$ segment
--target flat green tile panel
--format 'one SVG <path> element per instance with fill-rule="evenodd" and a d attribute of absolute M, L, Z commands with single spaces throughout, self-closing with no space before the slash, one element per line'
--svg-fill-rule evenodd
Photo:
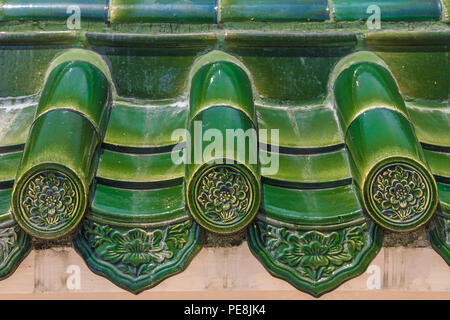
<path fill-rule="evenodd" d="M 450 66 L 449 52 L 441 51 L 439 52 L 376 52 L 388 65 L 390 69 L 397 81 L 401 93 L 407 96 L 420 99 L 439 100 L 447 100 L 450 96 L 450 88 L 449 84 L 450 78 L 449 72 Z"/>
<path fill-rule="evenodd" d="M 303 155 L 295 155 L 279 154 L 279 169 L 276 173 L 269 175 L 264 175 L 264 177 L 277 180 L 281 182 L 287 182 L 311 184 L 339 181 L 351 178 L 347 161 L 347 156 L 346 151 L 342 150 L 340 151 L 321 154 Z M 266 166 L 262 165 L 262 169 Z"/>
<path fill-rule="evenodd" d="M 104 150 L 101 156 L 97 172 L 97 177 L 115 181 L 136 182 L 156 182 L 176 179 L 184 177 L 184 168 L 183 164 L 175 165 L 171 158 L 171 153 L 164 153 L 147 155 L 145 154 L 129 154 L 114 152 L 108 150 Z"/>
<path fill-rule="evenodd" d="M 147 22 L 162 22 L 195 23 L 216 23 L 216 0 L 110 0 L 109 7 L 109 22 L 114 23 Z"/>
<path fill-rule="evenodd" d="M 182 95 L 186 88 L 189 71 L 195 57 L 200 49 L 152 48 L 120 47 L 101 47 L 94 47 L 95 51 L 100 54 L 109 62 L 112 78 L 114 82 L 119 96 L 129 98 L 153 100 L 168 99 L 173 99 Z"/>
<path fill-rule="evenodd" d="M 266 216 L 275 220 L 307 226 L 308 225 L 321 225 L 334 224 L 346 222 L 362 217 L 362 212 L 355 193 L 352 186 L 348 186 L 328 189 L 308 190 L 291 189 L 278 187 L 264 184 L 264 196 L 262 209 Z"/>
<path fill-rule="evenodd" d="M 432 103 L 429 103 L 430 107 L 420 107 L 409 105 L 407 104 L 408 112 L 412 123 L 413 123 L 417 137 L 423 143 L 446 148 L 450 148 L 450 106 L 447 101 L 442 104 L 442 106 L 432 107 Z"/>
<path fill-rule="evenodd" d="M 268 0 L 220 0 L 219 14 L 220 22 L 239 21 L 271 21 L 275 22 L 284 21 L 322 21 L 328 19 L 328 4 L 326 0 L 282 0 L 278 1 Z"/>
<path fill-rule="evenodd" d="M 350 20 L 366 19 L 373 13 L 367 13 L 367 8 L 371 5 L 376 5 L 380 7 L 381 15 L 381 20 L 392 20 L 396 21 L 405 20 L 412 21 L 435 20 L 439 20 L 441 15 L 440 2 L 439 0 L 333 0 L 334 19 L 337 21 Z"/>
<path fill-rule="evenodd" d="M 0 189 L 0 223 L 5 222 L 12 220 L 12 215 L 10 210 L 11 208 L 11 198 L 12 188 L 8 188 L 4 189 Z"/>
<path fill-rule="evenodd" d="M 72 9 L 67 12 L 69 7 L 75 5 L 79 7 L 81 19 L 104 21 L 106 10 L 106 0 L 3 0 L 0 4 L 0 20 L 67 20 L 73 13 Z"/>
<path fill-rule="evenodd" d="M 450 153 L 436 152 L 432 151 L 424 150 L 425 157 L 430 167 L 433 174 L 442 177 L 450 179 Z"/>
<path fill-rule="evenodd" d="M 20 99 L 12 99 L 8 98 L 4 99 L 0 99 L 0 147 L 17 146 L 25 143 L 27 138 L 29 129 L 33 120 L 37 105 L 37 100 L 35 96 L 30 98 Z"/>
<path fill-rule="evenodd" d="M 185 136 L 180 139 L 177 135 L 172 140 L 172 133 L 177 129 L 185 129 L 187 113 L 187 102 L 175 102 L 171 104 L 151 105 L 143 105 L 129 104 L 121 102 L 116 102 L 112 108 L 108 126 L 104 142 L 109 144 L 116 145 L 142 148 L 147 147 L 164 146 L 173 145 L 179 142 L 178 140 L 184 140 Z"/>
<path fill-rule="evenodd" d="M 123 189 L 105 186 L 97 183 L 95 194 L 92 199 L 91 211 L 96 216 L 111 221 L 132 222 L 158 222 L 173 219 L 185 215 L 185 208 L 183 192 L 183 186 L 179 186 L 157 189 L 143 190 Z"/>
<path fill-rule="evenodd" d="M 2 182 L 9 181 L 13 181 L 15 177 L 22 155 L 22 152 L 13 152 L 15 153 L 0 154 L 0 186 Z"/>
<path fill-rule="evenodd" d="M 401 93 L 405 96 L 417 99 L 438 100 L 448 100 L 450 96 L 450 87 L 448 84 L 450 80 L 450 76 L 448 71 L 450 67 L 449 51 L 450 39 L 450 32 L 445 30 L 407 31 L 386 31 L 370 32 L 365 35 L 365 47 L 379 56 L 388 66 L 398 84 Z"/>
<path fill-rule="evenodd" d="M 44 77 L 50 61 L 65 47 L 47 46 L 3 46 L 0 41 L 0 68 L 1 72 L 0 85 L 0 97 L 17 97 L 31 95 L 38 93 L 42 89 L 44 82 Z"/>
<path fill-rule="evenodd" d="M 354 51 L 354 44 L 345 43 L 341 46 L 334 44 L 329 46 L 310 44 L 308 39 L 304 39 L 304 46 L 287 47 L 269 44 L 275 40 L 269 38 L 265 47 L 260 42 L 254 48 L 251 41 L 241 47 L 233 47 L 229 49 L 230 53 L 238 56 L 247 68 L 252 76 L 258 95 L 262 98 L 307 104 L 318 104 L 323 102 L 326 95 L 329 75 L 336 63 L 343 57 Z"/>
<path fill-rule="evenodd" d="M 246 52 L 237 52 L 252 75 L 258 94 L 263 98 L 291 101 L 306 103 L 318 103 L 322 102 L 326 95 L 327 91 L 328 78 L 333 66 L 344 56 L 352 52 L 346 48 L 268 48 L 263 51 L 262 49 Z"/>
<path fill-rule="evenodd" d="M 320 105 L 308 107 L 277 107 L 257 106 L 258 121 L 259 129 L 279 129 L 279 145 L 285 147 L 315 148 L 332 146 L 344 143 L 343 138 L 334 115 L 334 111 L 330 107 Z M 270 141 L 270 132 L 268 132 L 268 139 L 267 144 L 275 144 Z"/>

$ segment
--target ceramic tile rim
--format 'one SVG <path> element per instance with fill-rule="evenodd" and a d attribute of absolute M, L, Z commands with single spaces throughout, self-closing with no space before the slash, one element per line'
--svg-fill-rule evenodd
<path fill-rule="evenodd" d="M 257 177 L 249 167 L 245 164 L 240 163 L 234 164 L 226 164 L 226 161 L 232 159 L 222 158 L 224 160 L 223 164 L 217 166 L 228 166 L 236 170 L 236 168 L 251 181 L 250 184 L 252 188 L 254 200 L 250 206 L 248 211 L 244 218 L 236 223 L 223 226 L 209 222 L 205 219 L 201 219 L 203 214 L 195 214 L 197 205 L 194 199 L 193 204 L 190 195 L 195 195 L 195 189 L 197 184 L 205 171 L 216 166 L 216 164 L 204 163 L 196 168 L 192 173 L 189 181 L 185 178 L 185 192 L 184 190 L 185 199 L 188 210 L 196 222 L 201 226 L 211 232 L 222 234 L 231 234 L 240 231 L 248 226 L 257 214 L 262 202 L 262 186 L 259 175 Z"/>
<path fill-rule="evenodd" d="M 14 218 L 14 219 L 23 230 L 35 237 L 43 239 L 55 239 L 74 230 L 78 226 L 84 215 L 89 202 L 89 195 L 88 195 L 90 188 L 76 175 L 75 171 L 64 165 L 51 162 L 43 162 L 31 167 L 21 174 L 19 178 L 15 179 L 11 197 L 11 212 Z M 35 176 L 41 172 L 45 172 L 46 171 L 52 171 L 61 172 L 71 180 L 74 185 L 79 202 L 69 223 L 58 229 L 53 231 L 43 231 L 35 228 L 26 221 L 22 216 L 22 211 L 19 204 L 23 189 L 30 178 Z"/>
<path fill-rule="evenodd" d="M 437 185 L 434 177 L 426 165 L 411 157 L 401 155 L 403 156 L 391 156 L 383 159 L 372 166 L 368 171 L 367 175 L 363 176 L 360 186 L 357 187 L 358 191 L 361 195 L 362 206 L 372 219 L 375 222 L 384 228 L 396 232 L 409 232 L 417 229 L 429 222 L 431 218 L 435 215 L 439 200 Z M 388 223 L 383 220 L 380 223 L 381 216 L 378 212 L 374 215 L 370 209 L 372 207 L 367 203 L 371 203 L 371 198 L 368 199 L 370 193 L 368 189 L 370 188 L 373 178 L 378 171 L 387 166 L 397 164 L 399 163 L 406 163 L 422 173 L 429 185 L 430 190 L 429 207 L 426 213 L 421 215 L 421 221 L 418 223 L 414 221 L 411 223 L 406 224 L 397 228 L 392 223 Z"/>

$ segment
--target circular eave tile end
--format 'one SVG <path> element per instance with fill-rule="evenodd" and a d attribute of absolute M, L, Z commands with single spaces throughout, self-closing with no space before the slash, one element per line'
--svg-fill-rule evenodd
<path fill-rule="evenodd" d="M 364 184 L 363 193 L 363 198 L 366 209 L 373 220 L 386 229 L 394 231 L 411 231 L 416 229 L 428 222 L 435 212 L 437 205 L 437 187 L 434 178 L 428 169 L 423 165 L 414 160 L 406 158 L 395 158 L 380 162 L 370 171 Z"/>
<path fill-rule="evenodd" d="M 72 231 L 80 221 L 86 208 L 87 190 L 76 175 L 68 168 L 58 165 L 47 165 L 34 167 L 21 176 L 14 188 L 12 199 L 12 211 L 15 219 L 22 229 L 31 235 L 39 238 L 50 239 L 56 239 Z"/>
<path fill-rule="evenodd" d="M 236 232 L 244 228 L 250 223 L 257 213 L 261 199 L 261 191 L 260 182 L 246 166 L 238 164 L 237 165 L 219 164 L 205 164 L 197 170 L 191 182 L 187 187 L 187 201 L 190 211 L 194 218 L 201 226 L 210 231 L 218 233 L 227 234 Z"/>

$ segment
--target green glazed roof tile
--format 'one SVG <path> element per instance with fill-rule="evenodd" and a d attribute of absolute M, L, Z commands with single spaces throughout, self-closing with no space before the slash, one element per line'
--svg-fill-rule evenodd
<path fill-rule="evenodd" d="M 129 186 L 141 187 L 154 185 L 158 182 L 168 182 L 168 181 L 181 183 L 184 176 L 184 167 L 173 162 L 171 158 L 171 153 L 143 154 L 129 154 L 116 152 L 108 150 L 104 150 L 101 155 L 99 164 L 96 175 L 98 179 L 107 180 L 111 183 L 119 184 L 129 182 Z"/>
<path fill-rule="evenodd" d="M 84 222 L 74 240 L 75 246 L 93 272 L 104 276 L 123 288 L 136 293 L 153 286 L 168 276 L 183 270 L 201 246 L 202 231 L 186 208 L 185 172 L 183 164 L 173 164 L 170 153 L 174 145 L 186 140 L 185 131 L 189 119 L 190 98 L 206 109 L 218 103 L 213 99 L 223 93 L 222 101 L 230 101 L 231 93 L 217 85 L 210 100 L 202 90 L 192 93 L 192 76 L 207 63 L 213 63 L 219 49 L 226 62 L 242 69 L 251 82 L 246 87 L 246 99 L 232 100 L 251 113 L 250 118 L 237 117 L 245 128 L 255 125 L 260 129 L 279 129 L 279 141 L 259 139 L 260 158 L 268 149 L 270 157 L 279 156 L 279 171 L 265 174 L 265 166 L 261 164 L 262 201 L 258 214 L 249 227 L 248 243 L 253 253 L 274 276 L 284 279 L 299 289 L 316 296 L 333 289 L 344 281 L 361 273 L 379 250 L 382 238 L 381 229 L 370 218 L 362 207 L 354 183 L 357 176 L 348 165 L 352 164 L 336 114 L 336 102 L 331 94 L 335 70 L 349 55 L 358 56 L 360 50 L 371 50 L 379 63 L 394 80 L 389 86 L 399 86 L 392 104 L 405 100 L 404 120 L 397 113 L 390 118 L 418 135 L 413 147 L 430 167 L 436 181 L 440 205 L 432 221 L 431 240 L 434 248 L 448 261 L 448 242 L 445 235 L 450 210 L 449 165 L 448 46 L 450 38 L 442 23 L 434 26 L 439 31 L 355 31 L 355 27 L 329 30 L 329 26 L 319 30 L 292 22 L 281 27 L 266 23 L 263 31 L 257 21 L 266 21 L 265 10 L 280 9 L 280 14 L 270 21 L 329 19 L 327 14 L 310 8 L 326 8 L 326 1 L 244 2 L 222 1 L 218 14 L 221 30 L 217 32 L 212 25 L 201 26 L 169 24 L 164 27 L 148 22 L 198 22 L 215 23 L 215 9 L 208 11 L 217 2 L 195 1 L 192 8 L 203 8 L 195 12 L 183 11 L 184 1 L 111 1 L 109 9 L 112 25 L 94 24 L 88 31 L 24 32 L 26 22 L 17 33 L 14 23 L 8 23 L 8 33 L 0 32 L 0 57 L 4 76 L 0 82 L 0 235 L 11 220 L 11 188 L 27 138 L 50 62 L 69 46 L 87 48 L 105 62 L 107 79 L 114 85 L 110 117 L 102 143 Z M 209 123 L 221 128 L 233 120 L 229 107 L 220 107 L 203 116 Z M 317 242 L 333 248 L 323 267 L 307 257 Z M 150 245 L 158 254 L 127 255 L 122 244 Z M 418 2 L 412 1 L 412 7 L 392 19 L 426 19 L 417 13 Z M 391 1 L 387 7 L 381 2 L 381 19 L 387 19 L 403 1 Z M 371 128 L 361 124 L 354 138 L 359 141 Z M 357 151 L 372 156 L 375 144 L 371 142 Z M 373 138 L 385 137 L 392 129 L 371 132 Z M 380 101 L 388 105 L 390 100 L 369 94 L 369 102 Z M 28 248 L 23 237 L 19 256 L 23 258 Z M 380 95 L 380 86 L 369 85 L 367 89 Z M 49 141 L 62 140 L 62 135 L 50 136 Z M 334 0 L 336 7 L 342 8 L 344 1 Z M 279 8 L 283 3 L 291 5 L 288 11 Z M 65 151 L 62 141 L 60 147 L 46 149 Z M 391 153 L 397 150 L 382 147 L 383 152 Z M 225 70 L 218 68 L 215 77 Z M 346 1 L 351 8 L 355 2 Z"/>
<path fill-rule="evenodd" d="M 283 0 L 279 1 L 267 0 L 223 0 L 219 2 L 219 22 L 242 21 L 269 21 L 273 22 L 282 21 L 323 21 L 328 19 L 328 1 L 324 0 Z"/>
<path fill-rule="evenodd" d="M 114 222 L 121 223 L 147 223 L 167 221 L 184 216 L 186 215 L 183 191 L 183 185 L 178 185 L 156 189 L 144 189 L 140 190 L 132 189 L 126 189 L 97 184 L 93 197 L 91 207 L 91 214 L 102 218 L 105 222 L 114 223 Z"/>
<path fill-rule="evenodd" d="M 192 259 L 201 248 L 203 239 L 203 230 L 191 219 L 155 227 L 144 227 L 130 228 L 100 223 L 86 219 L 80 231 L 73 241 L 75 249 L 84 259 L 91 270 L 95 273 L 105 277 L 120 287 L 135 294 L 155 286 L 163 280 L 184 270 Z M 140 250 L 147 247 L 136 255 L 134 249 Z"/>
<path fill-rule="evenodd" d="M 320 188 L 348 184 L 351 182 L 351 175 L 349 171 L 347 153 L 343 150 L 317 154 L 281 154 L 277 155 L 273 153 L 269 153 L 271 157 L 279 156 L 279 167 L 276 173 L 265 175 L 263 170 L 263 180 L 269 184 L 274 184 L 282 186 L 288 186 L 300 188 Z M 262 165 L 263 169 L 266 167 Z"/>
<path fill-rule="evenodd" d="M 350 185 L 334 188 L 306 190 L 285 188 L 264 184 L 264 196 L 261 210 L 267 218 L 306 227 L 319 226 L 335 226 L 347 222 L 347 223 L 362 218 L 363 214 L 352 186 Z"/>
<path fill-rule="evenodd" d="M 260 221 L 256 221 L 248 228 L 248 244 L 250 249 L 255 256 L 273 276 L 280 278 L 288 282 L 298 289 L 317 297 L 332 290 L 346 281 L 363 273 L 371 261 L 377 254 L 381 247 L 383 235 L 382 229 L 374 223 L 369 221 L 359 223 L 359 224 L 338 229 L 321 231 L 315 230 L 298 230 L 285 226 L 274 225 Z M 326 254 L 315 254 L 320 250 Z"/>
<path fill-rule="evenodd" d="M 439 20 L 441 16 L 441 5 L 439 0 L 356 0 L 333 0 L 334 19 L 337 21 L 349 20 L 368 19 L 373 12 L 372 10 L 367 13 L 369 6 L 378 6 L 381 16 L 381 20 L 385 21 L 389 20 L 393 20 L 397 21 L 402 20 L 416 21 L 421 20 Z"/>
<path fill-rule="evenodd" d="M 104 21 L 105 19 L 107 6 L 105 0 L 20 0 L 2 0 L 0 3 L 0 20 L 67 20 L 77 10 L 79 10 L 80 18 L 88 20 L 95 20 Z"/>
<path fill-rule="evenodd" d="M 191 23 L 216 23 L 216 0 L 125 0 L 110 0 L 108 18 L 111 23 L 149 22 L 168 22 Z"/>

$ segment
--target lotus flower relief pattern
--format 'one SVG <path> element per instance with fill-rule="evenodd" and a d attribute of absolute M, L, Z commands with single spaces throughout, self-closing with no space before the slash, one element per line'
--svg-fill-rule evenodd
<path fill-rule="evenodd" d="M 230 167 L 215 167 L 208 170 L 202 177 L 197 188 L 197 201 L 205 216 L 213 222 L 223 224 L 230 223 L 245 215 L 249 208 L 250 186 L 248 180 L 238 171 Z"/>
<path fill-rule="evenodd" d="M 173 253 L 167 250 L 167 246 L 163 240 L 163 234 L 161 230 L 156 230 L 152 232 L 147 232 L 141 229 L 133 229 L 123 234 L 116 231 L 111 235 L 112 245 L 108 247 L 104 256 L 105 259 L 114 263 L 120 262 L 132 265 L 136 267 L 142 264 L 157 263 L 162 263 L 165 259 L 173 257 Z"/>
<path fill-rule="evenodd" d="M 285 253 L 282 259 L 291 266 L 300 266 L 312 279 L 317 280 L 321 278 L 323 272 L 327 273 L 334 270 L 327 270 L 331 265 L 340 266 L 345 263 L 352 260 L 352 256 L 348 253 L 344 251 L 344 246 L 340 243 L 338 233 L 334 232 L 327 235 L 316 231 L 311 231 L 300 237 L 294 235 L 291 241 L 291 246 Z"/>
<path fill-rule="evenodd" d="M 84 236 L 90 245 L 102 259 L 115 265 L 118 269 L 127 274 L 134 276 L 139 276 L 153 273 L 156 268 L 171 260 L 176 254 L 187 243 L 192 222 L 188 221 L 160 229 L 147 229 L 135 228 L 130 230 L 104 225 L 86 220 L 84 224 Z"/>
<path fill-rule="evenodd" d="M 28 181 L 24 187 L 23 195 L 22 208 L 28 217 L 30 222 L 39 228 L 48 230 L 58 228 L 60 224 L 64 223 L 73 216 L 76 208 L 76 192 L 73 183 L 64 175 L 60 173 L 51 171 L 47 171 L 38 174 Z"/>
<path fill-rule="evenodd" d="M 422 214 L 427 208 L 428 189 L 421 175 L 417 172 L 399 165 L 386 167 L 378 172 L 374 178 L 372 189 L 373 199 L 381 213 L 388 218 L 394 221 L 398 221 L 403 222 Z"/>
<path fill-rule="evenodd" d="M 363 224 L 358 226 L 346 228 L 339 231 L 324 232 L 312 231 L 298 231 L 272 226 L 265 223 L 257 222 L 261 241 L 274 258 L 281 263 L 293 268 L 303 277 L 311 281 L 316 282 L 328 279 L 335 273 L 339 271 L 339 268 L 343 269 L 352 262 L 357 253 L 362 250 L 367 242 L 365 232 L 367 225 Z"/>

